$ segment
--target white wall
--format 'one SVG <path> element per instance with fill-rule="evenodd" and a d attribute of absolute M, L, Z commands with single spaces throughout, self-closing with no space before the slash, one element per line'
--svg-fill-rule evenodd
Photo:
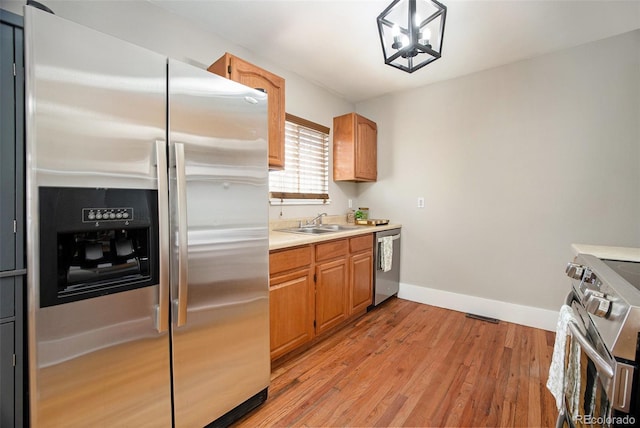
<path fill-rule="evenodd" d="M 379 182 L 360 186 L 359 202 L 369 206 L 374 217 L 388 217 L 403 224 L 401 283 L 540 308 L 558 309 L 570 286 L 564 275 L 564 267 L 571 257 L 570 244 L 575 242 L 605 245 L 640 246 L 640 30 L 613 38 L 358 104 L 356 111 L 378 122 Z M 427 208 L 416 209 L 416 198 L 423 195 Z M 429 73 L 428 67 L 419 72 Z"/>
<path fill-rule="evenodd" d="M 41 1 L 54 11 L 56 15 L 95 29 L 176 59 L 206 68 L 226 52 L 236 55 L 285 78 L 286 82 L 286 112 L 332 128 L 332 118 L 354 110 L 354 105 L 334 95 L 328 91 L 277 65 L 251 51 L 230 42 L 215 33 L 215 29 L 206 29 L 145 1 L 61 0 L 47 0 Z M 284 217 L 302 217 L 315 216 L 319 212 L 326 212 L 332 215 L 347 213 L 347 199 L 356 199 L 357 186 L 353 183 L 343 183 L 337 184 L 329 180 L 329 194 L 332 201 L 329 205 L 299 206 L 269 207 L 271 219 L 277 219 L 282 211 Z M 2 0 L 1 7 L 15 13 L 22 14 L 22 7 L 26 1 Z"/>

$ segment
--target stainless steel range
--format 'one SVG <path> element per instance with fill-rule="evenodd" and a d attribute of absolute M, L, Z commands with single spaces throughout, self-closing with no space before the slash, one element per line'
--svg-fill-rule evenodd
<path fill-rule="evenodd" d="M 582 253 L 577 255 L 573 263 L 568 264 L 566 271 L 572 282 L 571 290 L 567 296 L 565 308 L 569 314 L 564 357 L 563 401 L 559 414 L 557 426 L 581 427 L 586 426 L 637 426 L 640 422 L 639 366 L 640 358 L 640 262 L 632 260 L 616 260 Z"/>

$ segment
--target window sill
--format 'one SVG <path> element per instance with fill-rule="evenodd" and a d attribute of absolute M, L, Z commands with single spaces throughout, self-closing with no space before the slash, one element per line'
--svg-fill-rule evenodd
<path fill-rule="evenodd" d="M 271 198 L 268 203 L 273 206 L 290 205 L 326 205 L 330 204 L 331 200 L 329 199 L 289 199 Z"/>

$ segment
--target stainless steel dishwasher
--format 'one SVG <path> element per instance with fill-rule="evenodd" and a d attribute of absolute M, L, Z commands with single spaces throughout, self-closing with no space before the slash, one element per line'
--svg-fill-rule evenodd
<path fill-rule="evenodd" d="M 399 288 L 400 264 L 401 228 L 379 231 L 375 233 L 374 257 L 375 261 L 374 270 L 375 268 L 374 283 L 373 303 L 370 308 L 375 307 L 393 295 L 397 295 Z M 382 250 L 385 239 L 390 239 L 392 243 L 391 264 L 389 271 L 385 271 L 383 267 Z"/>

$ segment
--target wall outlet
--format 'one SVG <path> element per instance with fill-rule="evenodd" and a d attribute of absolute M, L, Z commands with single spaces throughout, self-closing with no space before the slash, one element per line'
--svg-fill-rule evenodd
<path fill-rule="evenodd" d="M 417 200 L 417 207 L 420 208 L 424 208 L 425 206 L 425 201 L 424 197 L 418 197 Z"/>
<path fill-rule="evenodd" d="M 353 203 L 352 199 L 348 199 L 348 208 L 353 208 Z"/>

